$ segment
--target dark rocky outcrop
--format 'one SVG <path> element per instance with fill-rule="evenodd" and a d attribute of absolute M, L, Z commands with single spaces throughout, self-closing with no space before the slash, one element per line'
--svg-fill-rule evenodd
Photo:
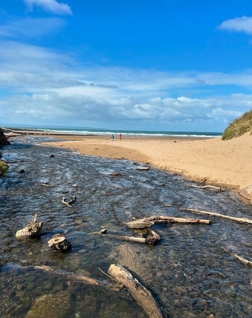
<path fill-rule="evenodd" d="M 0 147 L 7 145 L 11 144 L 10 143 L 6 137 L 2 128 L 0 128 Z"/>

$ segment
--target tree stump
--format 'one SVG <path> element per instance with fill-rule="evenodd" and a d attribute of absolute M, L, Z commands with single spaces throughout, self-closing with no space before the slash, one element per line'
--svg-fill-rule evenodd
<path fill-rule="evenodd" d="M 63 235 L 59 234 L 55 234 L 48 242 L 49 247 L 53 250 L 55 251 L 64 252 L 69 251 L 72 247 L 71 245 Z"/>
<path fill-rule="evenodd" d="M 34 215 L 34 216 L 25 228 L 20 230 L 16 232 L 16 237 L 19 238 L 33 238 L 40 237 L 42 229 L 43 223 L 44 222 L 37 222 L 37 214 Z"/>

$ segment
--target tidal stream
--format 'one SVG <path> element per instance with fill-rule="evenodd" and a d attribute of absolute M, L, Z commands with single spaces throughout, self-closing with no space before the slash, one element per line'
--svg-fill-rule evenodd
<path fill-rule="evenodd" d="M 43 141 L 50 141 L 50 138 L 25 136 L 2 149 L 3 159 L 9 162 L 9 171 L 5 176 L 0 178 L 0 218 L 1 222 L 0 241 L 0 317 L 5 318 L 67 318 L 116 318 L 145 318 L 146 314 L 125 289 L 115 290 L 113 282 L 98 269 L 106 272 L 111 264 L 119 264 L 127 269 L 152 293 L 166 317 L 176 318 L 237 317 L 252 317 L 252 270 L 221 250 L 221 246 L 251 261 L 252 235 L 252 226 L 214 217 L 198 216 L 180 210 L 181 207 L 216 212 L 232 216 L 252 218 L 252 210 L 251 205 L 241 200 L 236 192 L 228 190 L 218 193 L 191 187 L 192 182 L 180 176 L 150 167 L 149 171 L 138 171 L 135 167 L 143 164 L 122 160 L 116 160 L 82 155 L 70 150 L 39 145 Z M 126 228 L 124 223 L 136 218 L 148 217 L 154 215 L 159 215 L 205 219 L 211 220 L 213 224 L 178 224 L 156 225 L 152 228 L 161 235 L 161 242 L 154 246 L 122 241 L 93 234 L 105 228 L 109 234 L 136 236 L 136 233 Z M 103 281 L 110 282 L 108 287 L 93 286 L 73 281 L 63 276 L 43 272 L 33 269 L 37 265 L 44 265 Z M 36 212 L 39 221 L 43 221 L 43 235 L 38 239 L 19 240 L 15 238 L 15 232 L 25 227 Z M 67 254 L 50 251 L 47 241 L 56 233 L 63 233 L 74 247 Z M 70 199 L 75 194 L 76 200 L 71 208 L 62 204 L 62 197 Z M 111 175 L 115 172 L 119 173 L 115 176 Z"/>

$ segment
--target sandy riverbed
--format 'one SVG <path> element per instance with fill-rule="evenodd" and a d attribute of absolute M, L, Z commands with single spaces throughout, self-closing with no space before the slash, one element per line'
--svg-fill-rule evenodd
<path fill-rule="evenodd" d="M 117 135 L 112 142 L 109 136 L 56 136 L 62 141 L 50 143 L 50 145 L 74 149 L 83 154 L 90 155 L 134 160 L 150 164 L 161 169 L 178 173 L 196 181 L 206 179 L 208 183 L 217 184 L 238 189 L 243 188 L 252 184 L 252 136 L 248 134 L 241 137 L 227 141 L 223 141 L 219 138 L 202 139 L 169 137 L 147 137 L 135 136 L 125 137 L 124 135 L 121 141 Z"/>

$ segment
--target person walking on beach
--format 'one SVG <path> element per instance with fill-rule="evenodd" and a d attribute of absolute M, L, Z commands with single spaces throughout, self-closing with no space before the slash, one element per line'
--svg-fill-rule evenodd
<path fill-rule="evenodd" d="M 121 141 L 122 138 L 122 134 L 120 132 L 119 137 Z"/>
<path fill-rule="evenodd" d="M 114 135 L 112 133 L 111 138 L 112 142 L 114 139 Z"/>

